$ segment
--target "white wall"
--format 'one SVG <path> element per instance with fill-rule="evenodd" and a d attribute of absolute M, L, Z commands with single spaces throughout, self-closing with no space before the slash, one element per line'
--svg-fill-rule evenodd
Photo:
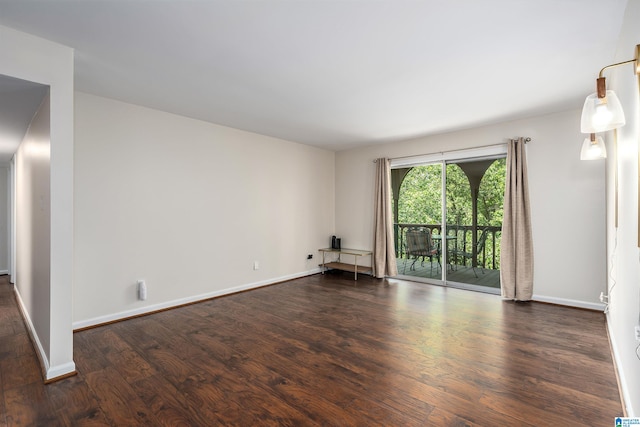
<path fill-rule="evenodd" d="M 50 299 L 50 235 L 51 231 L 50 212 L 50 119 L 49 96 L 46 96 L 35 115 L 15 156 L 16 182 L 16 274 L 18 279 L 15 285 L 24 309 L 28 314 L 36 336 L 36 342 L 50 358 L 50 318 L 51 314 Z"/>
<path fill-rule="evenodd" d="M 317 271 L 317 249 L 326 246 L 334 229 L 334 153 L 329 151 L 246 132 L 82 93 L 76 93 L 75 194 L 75 251 L 74 326 L 81 327 L 197 299 L 252 287 Z M 136 279 L 147 280 L 148 301 L 136 300 Z M 259 270 L 253 270 L 253 261 L 259 261 Z M 310 253 L 315 257 L 310 262 L 306 258 Z"/>
<path fill-rule="evenodd" d="M 607 160 L 607 208 L 608 258 L 611 272 L 608 283 L 610 298 L 610 309 L 608 315 L 609 333 L 621 380 L 623 393 L 629 416 L 640 417 L 640 361 L 636 355 L 636 348 L 640 343 L 634 339 L 634 326 L 640 324 L 640 251 L 638 247 L 638 155 L 638 145 L 640 141 L 640 93 L 638 87 L 638 77 L 634 76 L 632 65 L 625 65 L 605 72 L 609 88 L 615 90 L 624 108 L 627 124 L 617 131 L 618 157 L 616 165 L 615 157 L 610 155 Z M 633 58 L 635 45 L 640 43 L 640 1 L 634 0 L 628 3 L 625 19 L 617 52 L 612 62 L 621 62 Z M 614 227 L 615 209 L 615 186 L 616 170 L 618 175 L 619 187 L 618 198 L 619 202 L 618 229 Z M 607 137 L 607 148 L 610 153 L 614 152 L 614 132 L 608 132 Z"/>
<path fill-rule="evenodd" d="M 9 166 L 0 165 L 0 274 L 9 274 L 9 252 L 10 246 L 9 223 L 10 206 L 9 199 Z"/>
<path fill-rule="evenodd" d="M 51 250 L 49 295 L 36 295 L 36 298 L 49 298 L 50 315 L 46 332 L 42 331 L 49 338 L 39 337 L 48 342 L 49 346 L 41 355 L 43 360 L 46 379 L 50 379 L 73 372 L 75 368 L 73 361 L 72 302 L 73 258 L 73 63 L 73 49 L 2 26 L 0 26 L 0 74 L 50 86 L 50 113 L 51 155 L 50 174 Z M 26 313 L 32 317 L 36 313 Z"/>
<path fill-rule="evenodd" d="M 583 137 L 580 133 L 580 110 L 566 112 L 407 141 L 340 152 L 336 153 L 336 232 L 349 247 L 368 249 L 372 247 L 372 222 L 374 170 L 373 159 L 380 157 L 393 158 L 476 147 L 501 143 L 514 136 L 532 137 L 532 141 L 527 145 L 534 251 L 534 299 L 590 308 L 602 308 L 599 299 L 600 292 L 605 289 L 606 274 L 605 251 L 604 162 L 584 162 L 579 160 L 579 150 Z"/>

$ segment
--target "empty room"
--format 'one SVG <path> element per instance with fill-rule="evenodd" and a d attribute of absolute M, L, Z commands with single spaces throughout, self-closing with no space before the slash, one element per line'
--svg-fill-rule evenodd
<path fill-rule="evenodd" d="M 640 419 L 640 0 L 448 0 L 90 0 L 0 0 L 0 426 L 144 425 L 231 426 L 462 426 L 631 425 Z"/>

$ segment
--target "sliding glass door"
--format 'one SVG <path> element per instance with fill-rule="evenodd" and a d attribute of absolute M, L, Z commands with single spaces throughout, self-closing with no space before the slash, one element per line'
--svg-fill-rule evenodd
<path fill-rule="evenodd" d="M 502 222 L 505 175 L 506 169 L 503 148 L 491 148 L 487 155 L 478 155 L 478 149 L 472 153 L 460 152 L 441 155 L 441 159 L 416 159 L 412 164 L 393 167 L 392 176 L 397 262 L 399 275 L 415 280 L 444 285 L 498 293 L 500 285 L 499 272 L 500 239 Z"/>

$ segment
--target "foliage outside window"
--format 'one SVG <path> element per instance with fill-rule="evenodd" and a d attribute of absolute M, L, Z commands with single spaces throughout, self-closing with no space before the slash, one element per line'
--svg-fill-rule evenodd
<path fill-rule="evenodd" d="M 405 224 L 420 224 L 440 227 L 442 211 L 442 166 L 438 164 L 413 167 L 407 174 L 401 185 L 398 203 L 398 222 Z M 477 204 L 478 222 L 477 232 L 478 239 L 483 228 L 488 226 L 501 227 L 503 218 L 503 205 L 506 170 L 506 160 L 502 158 L 494 161 L 484 174 L 480 183 Z M 447 226 L 452 234 L 458 229 L 470 229 L 473 221 L 472 196 L 469 180 L 462 169 L 455 163 L 446 164 L 447 170 L 446 194 L 447 198 Z M 496 257 L 496 268 L 499 268 L 499 242 L 500 230 L 495 234 L 496 244 L 495 255 L 493 251 L 493 244 L 487 243 L 485 250 L 486 260 L 479 254 L 479 264 L 491 268 L 491 263 L 485 262 Z M 470 232 L 459 232 L 456 244 L 458 250 L 471 251 L 472 237 Z"/>

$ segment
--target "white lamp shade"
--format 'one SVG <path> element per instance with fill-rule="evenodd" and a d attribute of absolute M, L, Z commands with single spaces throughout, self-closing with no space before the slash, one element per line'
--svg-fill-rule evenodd
<path fill-rule="evenodd" d="M 582 145 L 580 157 L 581 160 L 594 160 L 608 157 L 607 156 L 606 151 L 606 147 L 603 140 L 601 136 L 596 136 L 595 140 L 593 141 L 588 137 L 584 140 Z"/>
<path fill-rule="evenodd" d="M 596 93 L 589 95 L 586 99 L 583 107 L 581 121 L 581 132 L 587 134 L 602 132 L 623 126 L 626 123 L 623 109 L 615 92 L 607 89 L 605 98 L 598 98 Z"/>

